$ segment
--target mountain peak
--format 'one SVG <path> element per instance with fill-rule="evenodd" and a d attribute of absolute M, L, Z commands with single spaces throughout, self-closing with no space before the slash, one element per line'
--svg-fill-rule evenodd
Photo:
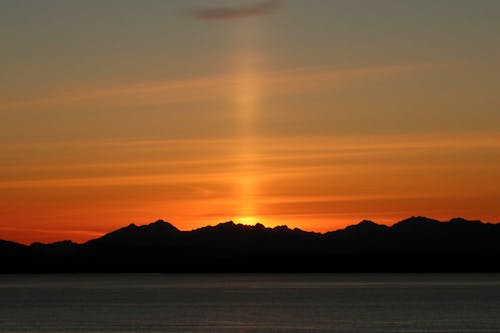
<path fill-rule="evenodd" d="M 464 218 L 458 217 L 456 217 L 449 220 L 449 223 L 456 224 L 481 224 L 482 222 L 478 220 L 468 220 Z"/>
<path fill-rule="evenodd" d="M 99 238 L 92 240 L 86 243 L 111 244 L 125 244 L 129 243 L 139 245 L 158 244 L 163 243 L 173 236 L 177 236 L 180 232 L 177 228 L 168 222 L 161 220 L 156 220 L 158 221 L 145 225 L 138 226 L 132 223 L 127 226 L 111 232 Z"/>
<path fill-rule="evenodd" d="M 387 228 L 387 226 L 381 225 L 369 220 L 362 220 L 362 221 L 355 225 L 351 225 L 346 227 L 344 230 L 347 231 L 370 231 L 377 230 L 381 228 Z"/>
<path fill-rule="evenodd" d="M 158 231 L 170 231 L 179 232 L 179 230 L 173 225 L 172 224 L 161 219 L 158 220 L 149 224 L 148 225 L 139 227 L 140 228 L 149 228 Z"/>
<path fill-rule="evenodd" d="M 214 226 L 212 226 L 210 227 L 216 230 L 233 230 L 238 229 L 244 226 L 244 225 L 235 223 L 231 220 L 232 221 L 222 222 Z"/>
<path fill-rule="evenodd" d="M 395 227 L 409 225 L 418 225 L 427 224 L 440 223 L 440 221 L 422 216 L 413 216 L 401 221 L 400 221 L 394 225 Z"/>
<path fill-rule="evenodd" d="M 363 220 L 357 224 L 359 225 L 357 226 L 377 226 L 379 225 L 374 222 L 373 221 L 364 219 L 365 220 Z"/>
<path fill-rule="evenodd" d="M 452 218 L 448 221 L 451 223 L 461 223 L 470 222 L 464 218 L 458 217 L 454 217 L 456 218 Z"/>
<path fill-rule="evenodd" d="M 229 220 L 231 221 L 223 222 L 222 222 L 216 225 L 217 226 L 233 226 L 237 225 L 233 222 L 235 221 Z"/>
<path fill-rule="evenodd" d="M 171 223 L 165 221 L 162 219 L 158 219 L 158 220 L 149 224 L 150 225 L 161 224 L 166 224 L 164 223 L 169 224 Z"/>

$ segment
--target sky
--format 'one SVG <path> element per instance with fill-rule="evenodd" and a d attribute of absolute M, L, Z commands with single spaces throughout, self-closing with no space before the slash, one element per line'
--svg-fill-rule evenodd
<path fill-rule="evenodd" d="M 281 1 L 151 0 L 0 0 L 0 238 L 26 243 L 67 239 L 82 242 L 130 223 L 143 224 L 163 218 L 184 231 L 229 220 L 247 224 L 282 225 L 320 232 L 338 229 L 365 219 L 388 224 L 417 214 L 445 220 L 458 216 L 486 221 L 500 221 L 500 22 L 500 0 L 447 0 L 425 1 L 399 0 L 285 0 Z"/>

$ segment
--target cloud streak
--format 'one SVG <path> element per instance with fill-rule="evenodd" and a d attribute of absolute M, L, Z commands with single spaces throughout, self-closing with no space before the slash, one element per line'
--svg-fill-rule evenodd
<path fill-rule="evenodd" d="M 324 177 L 340 177 L 347 174 L 370 175 L 379 169 L 380 174 L 387 173 L 426 171 L 432 174 L 452 170 L 457 173 L 475 169 L 490 173 L 498 163 L 497 153 L 500 148 L 500 133 L 477 133 L 471 132 L 458 135 L 429 133 L 358 136 L 290 137 L 263 137 L 255 139 L 261 150 L 249 160 L 247 156 L 242 156 L 227 150 L 227 147 L 235 145 L 237 141 L 233 138 L 213 140 L 199 139 L 186 142 L 182 140 L 126 140 L 118 143 L 91 141 L 85 145 L 68 142 L 65 150 L 57 150 L 58 155 L 66 155 L 70 150 L 77 151 L 79 159 L 71 161 L 49 159 L 30 164 L 19 160 L 15 165 L 0 165 L 0 188 L 6 189 L 23 188 L 92 187 L 110 186 L 114 187 L 171 184 L 215 184 L 232 183 L 244 173 L 257 173 L 259 180 L 270 183 L 280 181 L 272 187 L 282 195 L 290 196 L 289 192 L 282 193 L 281 189 L 286 188 L 289 177 L 304 176 L 310 181 Z M 260 166 L 236 170 L 225 167 L 238 161 L 244 163 L 255 162 Z M 37 147 L 36 151 L 45 156 L 53 155 L 52 149 L 59 148 L 48 143 L 46 147 Z M 469 158 L 479 148 L 489 159 L 473 160 Z M 0 145 L 0 152 L 9 160 L 16 159 Z M 210 152 L 201 153 L 198 147 L 209 142 Z M 455 157 L 454 161 L 446 162 L 448 156 Z M 316 186 L 314 196 L 318 195 L 320 187 Z M 177 149 L 182 149 L 183 154 L 179 157 Z M 139 154 L 144 148 L 148 151 Z M 160 158 L 154 156 L 170 156 Z M 24 149 L 18 146 L 16 150 Z"/>
<path fill-rule="evenodd" d="M 281 1 L 276 0 L 267 0 L 243 6 L 219 7 L 212 7 L 192 8 L 187 10 L 186 13 L 189 17 L 200 20 L 225 20 L 238 19 L 250 17 L 268 15 L 272 14 L 282 7 Z"/>
<path fill-rule="evenodd" d="M 0 111 L 17 109 L 36 108 L 65 104 L 80 105 L 85 102 L 93 102 L 103 106 L 159 105 L 207 100 L 227 99 L 229 93 L 234 92 L 235 88 L 246 84 L 246 79 L 236 75 L 225 74 L 203 77 L 142 83 L 125 86 L 111 87 L 66 94 L 62 92 L 39 99 L 28 99 L 4 103 L 0 103 Z M 262 95 L 283 95 L 294 94 L 309 91 L 320 91 L 337 89 L 353 85 L 357 82 L 364 83 L 400 75 L 409 74 L 419 71 L 438 67 L 440 65 L 424 64 L 406 64 L 402 65 L 385 65 L 343 69 L 309 68 L 265 71 L 252 73 L 252 77 L 258 78 L 261 85 Z"/>

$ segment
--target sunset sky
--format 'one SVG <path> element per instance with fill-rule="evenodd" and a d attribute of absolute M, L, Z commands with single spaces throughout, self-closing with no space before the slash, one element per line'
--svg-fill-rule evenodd
<path fill-rule="evenodd" d="M 184 231 L 229 220 L 247 224 L 283 225 L 314 231 L 334 230 L 367 218 L 386 225 L 416 214 L 446 220 L 456 216 L 500 222 L 500 1 L 320 0 L 247 1 L 183 0 L 2 0 L 0 4 L 0 238 L 27 243 L 68 239 L 81 242 L 130 223 L 143 224 L 162 218 Z"/>

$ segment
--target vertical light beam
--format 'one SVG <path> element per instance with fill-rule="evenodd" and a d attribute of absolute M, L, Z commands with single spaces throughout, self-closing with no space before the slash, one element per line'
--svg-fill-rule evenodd
<path fill-rule="evenodd" d="M 259 108 L 260 88 L 257 64 L 259 55 L 257 51 L 256 42 L 257 36 L 256 25 L 249 22 L 243 22 L 237 31 L 237 43 L 236 68 L 235 103 L 237 115 L 239 139 L 238 137 L 237 154 L 238 160 L 237 183 L 239 196 L 238 199 L 238 213 L 237 222 L 247 224 L 253 224 L 257 222 L 257 217 L 258 209 L 255 198 L 257 194 L 258 186 L 255 159 L 257 148 L 253 139 L 255 135 L 255 126 L 256 116 Z"/>

